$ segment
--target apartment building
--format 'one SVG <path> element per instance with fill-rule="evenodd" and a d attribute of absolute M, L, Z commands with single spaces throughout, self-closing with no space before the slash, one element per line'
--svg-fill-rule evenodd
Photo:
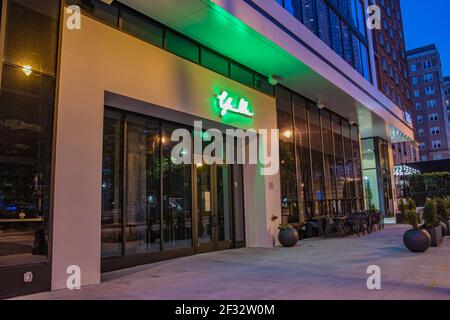
<path fill-rule="evenodd" d="M 400 0 L 376 0 L 374 4 L 378 5 L 381 11 L 381 30 L 374 30 L 373 34 L 376 70 L 377 72 L 377 84 L 380 91 L 381 91 L 404 111 L 408 122 L 412 123 L 412 114 L 413 102 L 411 98 L 412 90 L 408 72 L 408 68 L 402 16 Z M 414 139 L 413 141 L 394 143 L 392 146 L 393 150 L 394 164 L 403 164 L 419 161 L 419 143 Z"/>
<path fill-rule="evenodd" d="M 441 160 L 450 158 L 448 120 L 447 108 L 444 95 L 445 87 L 442 72 L 442 67 L 440 55 L 434 44 L 414 49 L 407 52 L 408 61 L 413 92 L 412 98 L 414 107 L 413 112 L 413 117 L 415 133 L 419 143 L 421 161 Z"/>

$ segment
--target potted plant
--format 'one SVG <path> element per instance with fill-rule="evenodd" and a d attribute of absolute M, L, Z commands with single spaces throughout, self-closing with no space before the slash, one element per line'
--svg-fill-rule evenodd
<path fill-rule="evenodd" d="M 403 236 L 403 242 L 406 248 L 412 252 L 420 253 L 418 252 L 424 252 L 430 247 L 431 243 L 431 237 L 429 233 L 423 229 L 419 229 L 418 224 L 419 220 L 416 211 L 410 210 L 405 210 L 405 222 L 411 224 L 412 228 L 406 231 Z"/>
<path fill-rule="evenodd" d="M 442 229 L 437 213 L 436 202 L 431 199 L 427 199 L 425 204 L 423 216 L 425 222 L 422 228 L 426 230 L 430 234 L 431 238 L 431 246 L 436 247 L 442 244 L 443 240 Z"/>
<path fill-rule="evenodd" d="M 396 218 L 396 222 L 399 224 L 401 224 L 405 222 L 405 214 L 407 209 L 407 205 L 405 203 L 403 199 L 400 199 L 398 206 L 399 213 L 397 213 Z"/>
<path fill-rule="evenodd" d="M 299 239 L 299 234 L 297 230 L 290 225 L 288 224 L 280 224 L 279 229 L 278 237 L 279 241 L 283 247 L 293 247 L 298 243 Z"/>
<path fill-rule="evenodd" d="M 449 222 L 449 215 L 448 215 L 446 199 L 440 198 L 439 197 L 436 201 L 437 213 L 441 221 L 440 223 L 442 228 L 443 236 L 450 235 L 450 229 L 448 224 Z"/>

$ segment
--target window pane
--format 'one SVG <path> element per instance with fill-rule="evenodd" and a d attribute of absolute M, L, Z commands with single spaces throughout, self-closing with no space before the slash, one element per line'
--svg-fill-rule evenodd
<path fill-rule="evenodd" d="M 316 34 L 317 34 L 316 25 L 317 21 L 316 20 L 316 11 L 315 0 L 303 0 L 302 2 L 302 6 L 303 24 L 310 30 Z"/>
<path fill-rule="evenodd" d="M 224 58 L 216 54 L 205 48 L 201 48 L 201 64 L 206 67 L 219 73 L 223 75 L 228 76 L 229 70 L 229 62 Z"/>
<path fill-rule="evenodd" d="M 171 32 L 166 32 L 166 41 L 165 45 L 168 50 L 178 55 L 194 62 L 199 63 L 199 48 L 196 44 L 189 40 L 176 34 Z"/>
<path fill-rule="evenodd" d="M 274 86 L 273 86 L 265 79 L 259 76 L 255 75 L 255 89 L 262 92 L 272 96 L 274 95 Z"/>
<path fill-rule="evenodd" d="M 363 63 L 362 60 L 359 42 L 358 38 L 354 35 L 352 35 L 352 43 L 353 51 L 354 65 L 355 69 L 362 75 L 364 75 L 364 73 L 362 63 Z"/>
<path fill-rule="evenodd" d="M 335 173 L 334 157 L 333 144 L 333 137 L 331 127 L 331 114 L 328 110 L 322 109 L 321 111 L 322 123 L 323 141 L 324 147 L 325 169 L 324 167 L 325 183 L 326 197 L 328 201 L 329 209 L 333 209 L 333 212 L 337 212 L 336 202 Z"/>
<path fill-rule="evenodd" d="M 329 10 L 330 17 L 331 33 L 333 50 L 342 57 L 343 57 L 343 51 L 342 44 L 341 31 L 340 20 L 336 14 L 333 11 Z"/>
<path fill-rule="evenodd" d="M 332 115 L 332 122 L 335 150 L 336 172 L 336 189 L 337 205 L 339 213 L 343 213 L 343 207 L 344 203 L 342 200 L 345 194 L 345 181 L 346 177 L 345 172 L 344 151 L 342 139 L 342 129 L 340 116 Z"/>
<path fill-rule="evenodd" d="M 231 74 L 231 78 L 239 82 L 248 86 L 253 87 L 253 73 L 235 64 L 231 63 L 231 70 L 230 68 Z"/>
<path fill-rule="evenodd" d="M 0 248 L 0 266 L 46 261 L 48 246 L 48 223 L 50 196 L 50 180 L 52 156 L 54 92 L 55 80 L 49 77 L 42 77 L 34 73 L 27 77 L 21 69 L 3 65 L 2 84 L 0 99 Z"/>
<path fill-rule="evenodd" d="M 55 75 L 56 73 L 56 62 L 59 20 L 59 0 L 33 1 L 29 1 L 9 0 L 7 16 L 5 46 L 5 60 L 11 63 L 21 66 L 30 66 L 34 71 Z"/>
<path fill-rule="evenodd" d="M 104 128 L 103 149 L 102 189 L 102 211 L 101 215 L 102 225 L 101 233 L 102 245 L 102 257 L 122 256 L 122 241 L 123 189 L 123 178 L 122 174 L 123 166 L 123 126 L 121 113 L 116 112 L 106 111 L 105 116 Z"/>
<path fill-rule="evenodd" d="M 350 31 L 348 27 L 342 22 L 342 38 L 344 47 L 343 48 L 344 54 L 344 58 L 352 67 L 353 65 L 353 55 L 352 40 Z"/>
<path fill-rule="evenodd" d="M 318 12 L 318 26 L 319 28 L 318 32 L 319 36 L 327 45 L 331 47 L 331 42 L 329 26 L 328 7 L 324 0 L 317 0 Z"/>
<path fill-rule="evenodd" d="M 311 146 L 312 170 L 313 170 L 313 193 L 315 202 L 314 211 L 315 215 L 323 214 L 325 213 L 324 209 L 325 193 L 324 176 L 323 159 L 321 137 L 321 129 L 320 122 L 319 109 L 313 104 L 309 102 L 310 113 L 309 111 L 310 134 L 312 143 Z"/>
<path fill-rule="evenodd" d="M 284 5 L 285 9 L 289 11 L 291 14 L 301 21 L 301 17 L 300 0 L 284 0 Z"/>
<path fill-rule="evenodd" d="M 305 99 L 297 95 L 293 95 L 293 99 L 295 119 L 295 124 L 296 142 L 297 148 L 296 152 L 298 160 L 298 167 L 297 172 L 299 172 L 298 181 L 298 186 L 302 187 L 299 191 L 300 195 L 300 213 L 305 212 L 305 218 L 311 217 L 313 212 L 313 196 L 312 187 L 311 168 L 308 125 L 307 116 L 307 108 Z"/>
<path fill-rule="evenodd" d="M 361 55 L 363 71 L 363 75 L 370 83 L 371 79 L 370 65 L 368 51 L 364 44 L 360 43 L 361 51 Z"/>
<path fill-rule="evenodd" d="M 295 157 L 294 134 L 291 101 L 291 94 L 287 91 L 277 87 L 277 113 L 278 127 L 280 130 L 280 144 L 279 148 L 280 152 L 280 161 L 281 191 L 281 198 L 282 216 L 288 216 L 289 223 L 298 223 L 299 221 L 297 200 L 296 169 Z"/>
<path fill-rule="evenodd" d="M 188 247 L 192 246 L 192 233 L 191 184 L 191 165 L 177 165 L 172 162 L 171 155 L 172 149 L 178 142 L 169 141 L 173 131 L 179 128 L 178 126 L 163 125 L 162 135 L 163 147 L 163 220 L 162 224 L 164 240 L 164 249 L 183 247 Z"/>
<path fill-rule="evenodd" d="M 126 238 L 127 242 L 126 253 L 131 254 L 160 250 L 160 179 L 160 146 L 159 123 L 135 117 L 129 116 L 127 120 L 127 166 L 126 170 L 127 188 L 126 226 Z"/>
<path fill-rule="evenodd" d="M 353 151 L 355 176 L 356 190 L 357 206 L 356 210 L 361 210 L 363 205 L 362 203 L 363 193 L 362 176 L 361 167 L 360 148 L 360 144 L 358 128 L 356 125 L 352 125 L 352 129 L 351 133 L 352 137 Z"/>
<path fill-rule="evenodd" d="M 130 13 L 126 10 L 122 10 L 121 13 L 122 22 L 121 26 L 123 30 L 128 32 L 144 40 L 152 43 L 158 46 L 162 46 L 163 42 L 163 30 L 156 26 L 146 19 L 137 15 L 136 13 Z"/>
<path fill-rule="evenodd" d="M 347 120 L 343 119 L 342 122 L 343 133 L 345 156 L 346 178 L 346 188 L 343 190 L 347 193 L 344 196 L 345 199 L 347 199 L 345 210 L 345 212 L 350 212 L 356 208 L 352 208 L 353 200 L 355 197 L 354 169 L 353 164 L 353 151 L 352 142 L 350 138 L 350 129 L 349 124 Z"/>

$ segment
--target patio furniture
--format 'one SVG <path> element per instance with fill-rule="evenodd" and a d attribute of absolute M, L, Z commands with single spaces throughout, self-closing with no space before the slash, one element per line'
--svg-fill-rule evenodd
<path fill-rule="evenodd" d="M 322 219 L 312 219 L 306 223 L 306 233 L 308 238 L 314 237 L 314 231 L 316 231 L 317 236 L 322 237 L 323 235 L 323 226 L 321 220 Z"/>

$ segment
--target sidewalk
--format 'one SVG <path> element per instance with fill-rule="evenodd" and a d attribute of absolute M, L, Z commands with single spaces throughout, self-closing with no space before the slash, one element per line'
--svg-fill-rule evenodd
<path fill-rule="evenodd" d="M 253 249 L 247 248 L 199 255 L 118 271 L 103 275 L 103 284 L 86 287 L 78 291 L 61 291 L 22 297 L 24 299 L 207 299 L 264 299 L 413 299 L 450 299 L 450 237 L 446 238 L 444 244 L 438 248 L 430 248 L 425 254 L 413 254 L 406 250 L 402 243 L 402 234 L 409 227 L 402 225 L 387 225 L 385 230 L 360 238 L 355 237 L 343 239 L 316 239 L 302 241 L 300 245 L 294 248 Z M 366 272 L 368 265 L 378 265 L 381 269 L 381 290 L 368 290 L 366 286 L 368 276 Z"/>

